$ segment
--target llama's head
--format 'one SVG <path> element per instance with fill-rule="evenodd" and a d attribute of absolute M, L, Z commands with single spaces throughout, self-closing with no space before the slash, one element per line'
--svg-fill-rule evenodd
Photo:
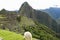
<path fill-rule="evenodd" d="M 27 40 L 32 40 L 32 34 L 29 32 L 25 32 L 24 35 L 24 39 Z"/>

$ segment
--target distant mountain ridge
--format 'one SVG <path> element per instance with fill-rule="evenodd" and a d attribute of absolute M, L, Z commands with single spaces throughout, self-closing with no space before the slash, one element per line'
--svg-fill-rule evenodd
<path fill-rule="evenodd" d="M 50 8 L 43 10 L 49 13 L 51 16 L 52 14 L 52 17 L 56 19 L 60 18 L 60 8 L 54 7 L 50 7 Z"/>

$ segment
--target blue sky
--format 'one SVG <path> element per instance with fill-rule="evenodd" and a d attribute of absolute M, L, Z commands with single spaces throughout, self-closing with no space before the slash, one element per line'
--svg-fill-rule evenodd
<path fill-rule="evenodd" d="M 9 10 L 17 10 L 21 7 L 22 3 L 24 3 L 26 1 L 33 7 L 31 8 L 38 9 L 45 9 L 51 7 L 60 7 L 60 0 L 0 0 L 0 10 L 4 8 L 4 9 Z"/>

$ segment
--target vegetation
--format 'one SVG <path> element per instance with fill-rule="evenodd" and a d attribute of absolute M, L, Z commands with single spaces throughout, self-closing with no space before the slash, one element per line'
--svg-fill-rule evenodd
<path fill-rule="evenodd" d="M 20 19 L 21 19 L 19 23 L 20 25 L 21 30 L 20 30 L 22 34 L 26 31 L 30 31 L 32 33 L 33 37 L 41 40 L 60 40 L 56 37 L 56 33 L 50 29 L 46 26 L 37 22 L 37 21 L 32 20 L 32 19 L 25 16 L 21 16 Z"/>
<path fill-rule="evenodd" d="M 56 38 L 56 34 L 51 30 L 45 26 L 41 24 L 38 24 L 40 25 L 26 27 L 27 26 L 24 27 L 25 31 L 30 31 L 32 33 L 33 37 L 41 40 L 58 40 L 60 39 Z"/>
<path fill-rule="evenodd" d="M 16 33 L 4 30 L 1 30 L 0 28 L 0 37 L 4 39 L 2 40 L 23 40 L 23 36 L 20 34 L 16 34 Z"/>

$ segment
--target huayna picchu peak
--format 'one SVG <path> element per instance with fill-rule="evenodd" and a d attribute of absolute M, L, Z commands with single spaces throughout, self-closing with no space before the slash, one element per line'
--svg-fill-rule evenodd
<path fill-rule="evenodd" d="M 45 12 L 38 10 L 33 9 L 27 2 L 24 2 L 21 7 L 19 11 L 19 14 L 25 16 L 29 18 L 31 18 L 35 21 L 39 21 L 38 22 L 43 24 L 47 26 L 57 32 L 56 28 L 57 30 L 57 23 L 54 19 L 49 16 L 51 15 L 49 15 Z M 55 27 L 55 28 L 54 29 L 54 27 Z"/>

